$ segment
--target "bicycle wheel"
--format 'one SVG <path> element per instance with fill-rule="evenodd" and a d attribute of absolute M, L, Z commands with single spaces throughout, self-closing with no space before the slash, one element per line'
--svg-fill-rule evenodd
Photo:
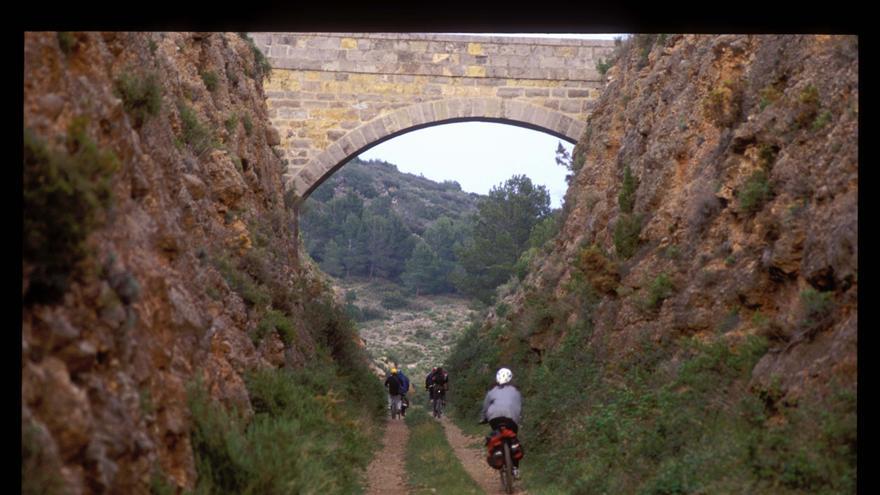
<path fill-rule="evenodd" d="M 505 464 L 502 469 L 502 480 L 506 493 L 511 494 L 514 492 L 513 464 L 509 443 L 503 441 L 504 457 Z"/>
<path fill-rule="evenodd" d="M 439 399 L 434 399 L 433 401 L 433 405 L 432 410 L 434 419 L 435 418 L 439 418 L 440 416 L 439 407 L 440 409 L 440 403 Z"/>

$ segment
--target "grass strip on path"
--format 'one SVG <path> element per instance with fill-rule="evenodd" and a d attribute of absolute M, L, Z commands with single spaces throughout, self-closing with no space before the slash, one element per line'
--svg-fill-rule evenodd
<path fill-rule="evenodd" d="M 420 406 L 413 406 L 407 412 L 406 421 L 410 430 L 410 434 L 406 455 L 406 466 L 413 494 L 482 494 L 483 492 L 464 469 L 447 440 L 443 428 L 439 422 L 430 417 L 426 409 Z"/>

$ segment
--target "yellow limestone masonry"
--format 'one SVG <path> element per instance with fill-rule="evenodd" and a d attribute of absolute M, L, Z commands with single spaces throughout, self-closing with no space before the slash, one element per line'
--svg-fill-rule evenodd
<path fill-rule="evenodd" d="M 250 33 L 258 48 L 266 55 L 273 69 L 265 85 L 271 121 L 281 136 L 281 147 L 286 161 L 285 186 L 304 197 L 340 165 L 374 143 L 413 128 L 452 121 L 487 120 L 537 128 L 574 143 L 585 130 L 585 122 L 605 82 L 595 68 L 597 59 L 607 59 L 613 49 L 613 42 L 601 40 L 568 40 L 405 33 Z"/>

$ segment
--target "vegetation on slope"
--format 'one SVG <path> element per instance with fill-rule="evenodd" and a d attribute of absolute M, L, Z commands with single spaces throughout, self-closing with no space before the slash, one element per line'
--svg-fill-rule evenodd
<path fill-rule="evenodd" d="M 753 367 L 768 349 L 765 337 L 718 334 L 706 340 L 685 337 L 658 345 L 647 338 L 625 360 L 609 361 L 607 349 L 588 343 L 592 328 L 594 287 L 578 281 L 560 301 L 530 293 L 530 306 L 521 317 L 482 328 L 475 323 L 462 335 L 449 360 L 450 373 L 456 377 L 456 387 L 449 393 L 452 412 L 465 421 L 478 417 L 483 397 L 497 367 L 511 367 L 525 398 L 522 438 L 528 454 L 524 462 L 529 474 L 526 481 L 531 488 L 580 494 L 621 493 L 728 493 L 748 486 L 751 493 L 851 493 L 855 486 L 856 426 L 856 396 L 843 390 L 826 404 L 804 403 L 795 408 L 778 402 L 778 390 L 747 387 Z M 544 353 L 536 353 L 529 345 L 529 337 L 542 333 L 564 336 L 556 347 Z M 572 325 L 564 315 L 574 307 L 576 316 Z"/>
<path fill-rule="evenodd" d="M 303 236 L 307 250 L 323 269 L 332 275 L 343 278 L 363 276 L 384 278 L 405 286 L 411 294 L 459 293 L 488 303 L 492 298 L 496 287 L 515 275 L 521 276 L 534 253 L 523 254 L 527 249 L 539 247 L 556 232 L 547 188 L 532 183 L 527 176 L 515 176 L 493 188 L 486 197 L 463 193 L 455 182 L 439 184 L 424 178 L 399 173 L 392 164 L 354 160 L 316 190 L 308 201 L 302 224 Z"/>

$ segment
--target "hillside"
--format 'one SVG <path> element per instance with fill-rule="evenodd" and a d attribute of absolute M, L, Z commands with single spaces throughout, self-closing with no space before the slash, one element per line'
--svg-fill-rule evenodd
<path fill-rule="evenodd" d="M 278 134 L 269 123 L 262 83 L 269 67 L 251 41 L 235 33 L 26 33 L 24 36 L 24 234 L 21 348 L 22 493 L 277 493 L 288 490 L 349 492 L 357 483 L 357 470 L 367 465 L 384 402 L 381 385 L 371 373 L 361 342 L 324 277 L 291 242 L 292 213 L 283 196 Z"/>
<path fill-rule="evenodd" d="M 365 161 L 355 158 L 340 169 L 313 192 L 305 204 L 305 209 L 318 208 L 333 198 L 337 198 L 353 193 L 364 200 L 366 205 L 376 198 L 389 198 L 392 210 L 401 217 L 409 230 L 415 234 L 422 235 L 429 224 L 444 215 L 455 220 L 460 220 L 476 211 L 476 204 L 481 195 L 464 192 L 456 181 L 437 182 L 425 177 L 399 171 L 396 165 L 379 160 L 369 160 Z M 304 226 L 304 236 L 309 233 Z"/>
<path fill-rule="evenodd" d="M 854 36 L 737 36 L 639 35 L 620 46 L 605 89 L 572 156 L 573 180 L 565 199 L 562 227 L 554 242 L 534 258 L 524 282 L 501 293 L 499 302 L 482 322 L 469 328 L 452 353 L 453 371 L 459 378 L 455 404 L 463 418 L 473 418 L 490 377 L 485 370 L 510 365 L 527 399 L 523 437 L 534 474 L 532 487 L 567 493 L 849 493 L 855 492 L 857 346 L 858 44 Z"/>

